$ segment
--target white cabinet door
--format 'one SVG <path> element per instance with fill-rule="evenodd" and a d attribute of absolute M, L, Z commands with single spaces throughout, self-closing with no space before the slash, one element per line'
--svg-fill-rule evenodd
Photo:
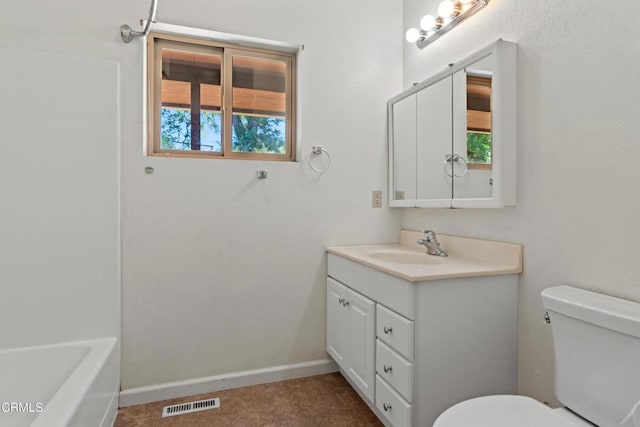
<path fill-rule="evenodd" d="M 417 199 L 430 200 L 433 207 L 450 207 L 452 194 L 452 178 L 445 168 L 445 159 L 452 154 L 452 78 L 448 77 L 420 90 L 417 94 L 417 167 L 416 171 L 417 179 Z"/>
<path fill-rule="evenodd" d="M 516 129 L 517 49 L 516 44 L 500 40 L 453 66 L 454 80 L 454 152 L 466 160 L 468 168 L 463 166 L 461 161 L 457 163 L 459 167 L 455 174 L 452 204 L 453 208 L 493 208 L 516 205 Z M 490 94 L 483 95 L 479 88 L 490 84 Z M 486 158 L 487 145 L 491 156 Z M 489 140 L 480 135 L 489 135 Z"/>
<path fill-rule="evenodd" d="M 416 199 L 416 95 L 412 94 L 404 99 L 397 102 L 391 107 L 390 113 L 392 116 L 389 121 L 392 125 L 392 140 L 393 148 L 392 152 L 393 172 L 393 187 L 390 194 L 391 200 L 411 200 Z"/>
<path fill-rule="evenodd" d="M 353 383 L 372 403 L 374 399 L 374 392 L 375 370 L 374 360 L 375 342 L 375 302 L 350 289 L 331 278 L 327 278 L 327 351 Z"/>
<path fill-rule="evenodd" d="M 373 402 L 374 396 L 375 369 L 374 362 L 375 338 L 375 303 L 371 300 L 353 291 L 348 290 L 348 298 L 347 302 L 349 315 L 348 333 L 349 347 L 349 353 L 347 374 L 369 400 Z"/>
<path fill-rule="evenodd" d="M 348 367 L 347 363 L 348 351 L 348 317 L 349 312 L 344 304 L 347 299 L 347 288 L 330 278 L 327 278 L 327 330 L 326 347 L 327 351 L 340 367 L 342 369 L 346 371 Z"/>
<path fill-rule="evenodd" d="M 458 71 L 453 76 L 453 154 L 457 160 L 450 163 L 453 170 L 453 199 L 491 199 L 493 195 L 493 168 L 490 159 L 480 160 L 482 148 L 486 149 L 488 137 L 489 153 L 493 152 L 491 145 L 491 86 L 493 71 L 493 55 L 489 55 L 466 68 Z"/>

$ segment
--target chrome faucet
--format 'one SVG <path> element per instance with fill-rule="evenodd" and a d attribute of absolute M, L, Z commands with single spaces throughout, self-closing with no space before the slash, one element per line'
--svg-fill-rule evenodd
<path fill-rule="evenodd" d="M 449 255 L 441 249 L 436 237 L 435 232 L 431 230 L 424 230 L 424 239 L 417 240 L 417 243 L 426 247 L 427 249 L 427 253 L 431 255 L 445 257 Z"/>

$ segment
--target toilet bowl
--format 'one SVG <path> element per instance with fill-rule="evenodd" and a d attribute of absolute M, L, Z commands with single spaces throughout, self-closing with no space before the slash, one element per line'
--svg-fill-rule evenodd
<path fill-rule="evenodd" d="M 558 427 L 593 427 L 593 425 L 567 410 L 563 408 L 555 410 L 529 397 L 509 395 L 496 395 L 477 398 L 465 401 L 453 406 L 440 415 L 433 427 Z"/>
<path fill-rule="evenodd" d="M 555 359 L 555 395 L 562 404 L 571 409 L 552 409 L 529 397 L 502 395 L 479 397 L 456 404 L 442 413 L 434 423 L 434 427 L 594 427 L 640 427 L 640 319 L 640 304 L 568 286 L 559 286 L 546 289 L 542 292 L 542 299 L 551 323 Z"/>

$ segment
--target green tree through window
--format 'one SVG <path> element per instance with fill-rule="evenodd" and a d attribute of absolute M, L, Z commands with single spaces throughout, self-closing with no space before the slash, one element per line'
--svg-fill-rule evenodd
<path fill-rule="evenodd" d="M 467 132 L 467 153 L 468 161 L 472 163 L 480 163 L 489 164 L 492 162 L 491 157 L 492 152 L 491 143 L 491 134 L 482 132 Z"/>
<path fill-rule="evenodd" d="M 234 151 L 243 152 L 268 153 L 285 153 L 285 119 L 283 118 L 250 116 L 246 115 L 233 115 L 232 121 L 233 131 L 233 137 L 232 142 Z"/>

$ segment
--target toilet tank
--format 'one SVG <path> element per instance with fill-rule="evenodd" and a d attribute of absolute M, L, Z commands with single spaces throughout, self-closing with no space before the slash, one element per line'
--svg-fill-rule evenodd
<path fill-rule="evenodd" d="M 640 400 L 640 304 L 568 286 L 558 286 L 546 289 L 542 293 L 543 303 L 550 316 L 555 354 L 555 389 L 558 400 L 568 408 L 600 427 L 620 427 L 623 420 L 636 408 L 637 413 L 623 426 L 640 427 L 640 423 L 634 425 L 634 420 L 640 420 L 640 405 L 636 405 Z"/>

